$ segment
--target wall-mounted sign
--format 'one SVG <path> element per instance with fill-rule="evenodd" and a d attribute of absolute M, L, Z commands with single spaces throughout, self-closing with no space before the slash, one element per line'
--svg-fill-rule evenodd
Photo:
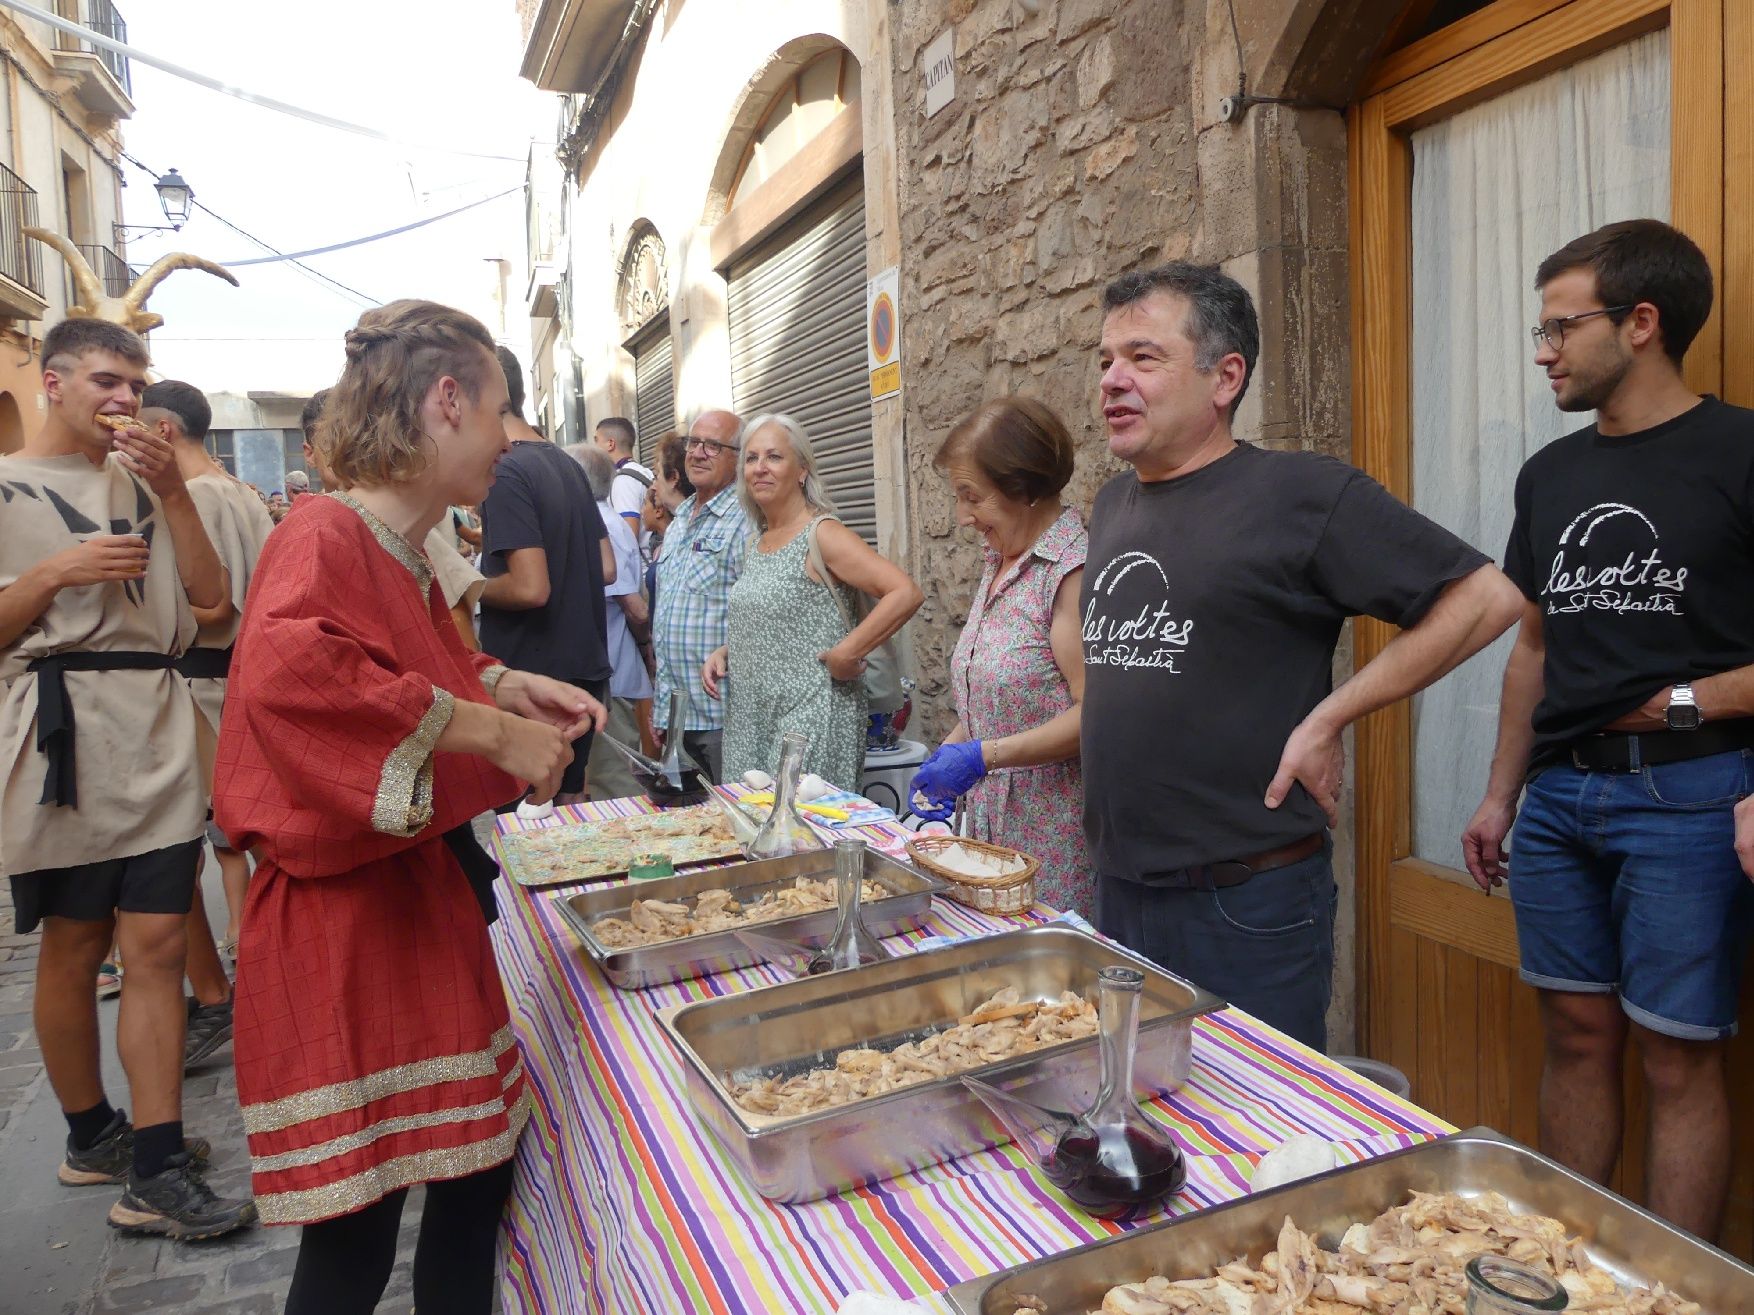
<path fill-rule="evenodd" d="M 900 329 L 898 306 L 898 267 L 890 267 L 869 280 L 867 286 L 867 345 L 872 399 L 899 393 L 901 385 L 899 345 Z"/>
<path fill-rule="evenodd" d="M 932 117 L 955 97 L 955 70 L 954 27 L 945 30 L 928 45 L 922 55 L 922 64 L 924 71 L 924 104 L 927 117 Z"/>

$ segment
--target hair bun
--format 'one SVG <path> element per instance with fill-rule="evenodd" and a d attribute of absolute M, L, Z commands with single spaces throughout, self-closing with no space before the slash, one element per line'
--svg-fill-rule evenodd
<path fill-rule="evenodd" d="M 392 338 L 394 334 L 387 330 L 374 327 L 357 327 L 347 331 L 344 337 L 346 358 L 350 361 L 360 361 L 371 347 Z"/>

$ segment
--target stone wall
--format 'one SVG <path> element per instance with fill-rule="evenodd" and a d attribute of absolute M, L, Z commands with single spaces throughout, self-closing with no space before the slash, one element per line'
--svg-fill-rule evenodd
<path fill-rule="evenodd" d="M 950 497 L 930 460 L 949 428 L 985 397 L 1017 391 L 1039 395 L 1065 419 L 1080 448 L 1069 500 L 1083 510 L 1118 467 L 1108 455 L 1096 403 L 1095 347 L 1101 329 L 1101 287 L 1111 275 L 1137 263 L 1187 254 L 1195 215 L 1196 134 L 1185 94 L 1190 36 L 1184 23 L 1163 23 L 1160 0 L 1065 0 L 1029 17 L 1011 0 L 903 0 L 896 26 L 896 147 L 901 190 L 903 339 L 909 491 L 914 515 L 913 567 L 928 596 L 912 630 L 931 730 L 947 728 L 951 715 L 945 695 L 948 660 L 981 568 L 979 545 L 955 527 Z M 956 27 L 956 97 L 928 120 L 918 90 L 922 49 L 949 23 Z M 1162 79 L 1118 74 L 1122 66 L 1163 68 Z"/>
<path fill-rule="evenodd" d="M 1237 83 L 1236 51 L 1224 6 L 1144 0 L 1045 0 L 1033 16 L 1014 0 L 901 0 L 895 25 L 896 151 L 901 192 L 908 495 L 913 514 L 912 565 L 928 596 L 912 631 L 927 731 L 938 734 L 950 724 L 944 672 L 981 566 L 977 545 L 954 527 L 951 501 L 930 460 L 949 428 L 984 398 L 1014 391 L 1040 396 L 1059 412 L 1080 445 L 1068 500 L 1083 510 L 1120 466 L 1108 455 L 1098 408 L 1096 353 L 1104 283 L 1129 268 L 1181 257 L 1222 263 L 1258 297 L 1267 349 L 1237 425 L 1241 436 L 1276 446 L 1312 446 L 1344 456 L 1349 447 L 1347 408 L 1345 143 L 1343 118 L 1333 111 L 1257 106 L 1240 125 L 1217 122 L 1217 102 Z M 947 25 L 956 27 L 956 99 L 929 120 L 921 105 L 922 51 Z"/>
<path fill-rule="evenodd" d="M 927 598 L 909 633 L 921 676 L 921 738 L 935 740 L 953 723 L 946 673 L 983 561 L 977 542 L 954 524 L 952 501 L 930 460 L 951 426 L 987 397 L 1018 391 L 1041 397 L 1064 418 L 1080 449 L 1067 500 L 1087 514 L 1098 487 L 1122 468 L 1108 453 L 1099 411 L 1097 354 L 1104 283 L 1128 269 L 1180 257 L 1221 264 L 1255 294 L 1264 352 L 1237 424 L 1238 437 L 1276 447 L 1308 447 L 1346 458 L 1350 451 L 1345 120 L 1335 109 L 1257 104 L 1237 124 L 1219 120 L 1219 101 L 1238 87 L 1239 60 L 1252 62 L 1250 86 L 1282 95 L 1298 44 L 1282 34 L 1294 18 L 1305 26 L 1321 0 L 1235 0 L 1242 21 L 1234 32 L 1225 0 L 1043 0 L 1033 15 L 1015 0 L 899 0 L 894 23 L 895 146 L 900 193 L 905 444 L 913 571 Z M 1331 1037 L 1339 1047 L 1351 1042 L 1354 1003 L 1350 800 L 1336 836 L 1336 873 L 1342 892 Z M 929 120 L 923 109 L 923 50 L 948 25 L 956 27 L 956 99 Z M 1351 669 L 1347 642 L 1335 662 L 1339 679 Z M 1341 0 L 1349 12 L 1370 0 Z"/>

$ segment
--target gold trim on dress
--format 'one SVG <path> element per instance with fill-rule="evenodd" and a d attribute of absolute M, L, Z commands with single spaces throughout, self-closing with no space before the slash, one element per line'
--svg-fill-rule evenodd
<path fill-rule="evenodd" d="M 374 831 L 393 836 L 414 837 L 431 822 L 433 815 L 433 756 L 436 744 L 455 712 L 455 697 L 447 691 L 433 685 L 433 703 L 412 732 L 386 757 L 373 806 L 371 822 Z"/>
<path fill-rule="evenodd" d="M 508 673 L 509 668 L 501 663 L 488 667 L 483 670 L 480 677 L 482 685 L 489 696 L 494 698 L 500 680 Z"/>
<path fill-rule="evenodd" d="M 345 491 L 335 491 L 324 495 L 331 497 L 359 515 L 380 546 L 414 576 L 423 599 L 428 598 L 434 578 L 433 566 L 423 553 L 371 511 Z"/>
<path fill-rule="evenodd" d="M 501 1164 L 515 1154 L 517 1143 L 530 1116 L 531 1094 L 527 1085 L 507 1114 L 507 1128 L 492 1137 L 462 1147 L 434 1149 L 397 1158 L 322 1187 L 289 1192 L 257 1194 L 254 1198 L 261 1221 L 271 1225 L 300 1224 L 320 1221 L 356 1211 L 396 1191 L 420 1183 L 461 1178 Z"/>
<path fill-rule="evenodd" d="M 516 1086 L 524 1071 L 520 1057 L 503 1079 L 499 1096 L 468 1107 L 453 1107 L 387 1119 L 324 1143 L 266 1156 L 251 1156 L 254 1174 L 264 1174 L 317 1164 L 361 1149 L 384 1137 L 448 1123 L 468 1123 L 506 1113 L 508 1109 L 504 1093 Z"/>
<path fill-rule="evenodd" d="M 493 1034 L 486 1049 L 466 1054 L 443 1056 L 399 1065 L 361 1077 L 242 1107 L 245 1132 L 252 1135 L 274 1132 L 300 1123 L 341 1113 L 398 1094 L 439 1083 L 491 1076 L 497 1072 L 497 1059 L 515 1043 L 509 1023 Z"/>

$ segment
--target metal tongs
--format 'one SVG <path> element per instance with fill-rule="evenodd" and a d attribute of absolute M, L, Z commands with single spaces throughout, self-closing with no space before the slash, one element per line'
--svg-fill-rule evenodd
<path fill-rule="evenodd" d="M 597 737 L 622 754 L 637 769 L 680 790 L 684 788 L 683 772 L 690 769 L 705 780 L 707 773 L 682 745 L 688 707 L 686 691 L 678 687 L 671 694 L 669 705 L 665 742 L 665 755 L 661 762 L 623 743 L 603 730 L 597 731 Z"/>

